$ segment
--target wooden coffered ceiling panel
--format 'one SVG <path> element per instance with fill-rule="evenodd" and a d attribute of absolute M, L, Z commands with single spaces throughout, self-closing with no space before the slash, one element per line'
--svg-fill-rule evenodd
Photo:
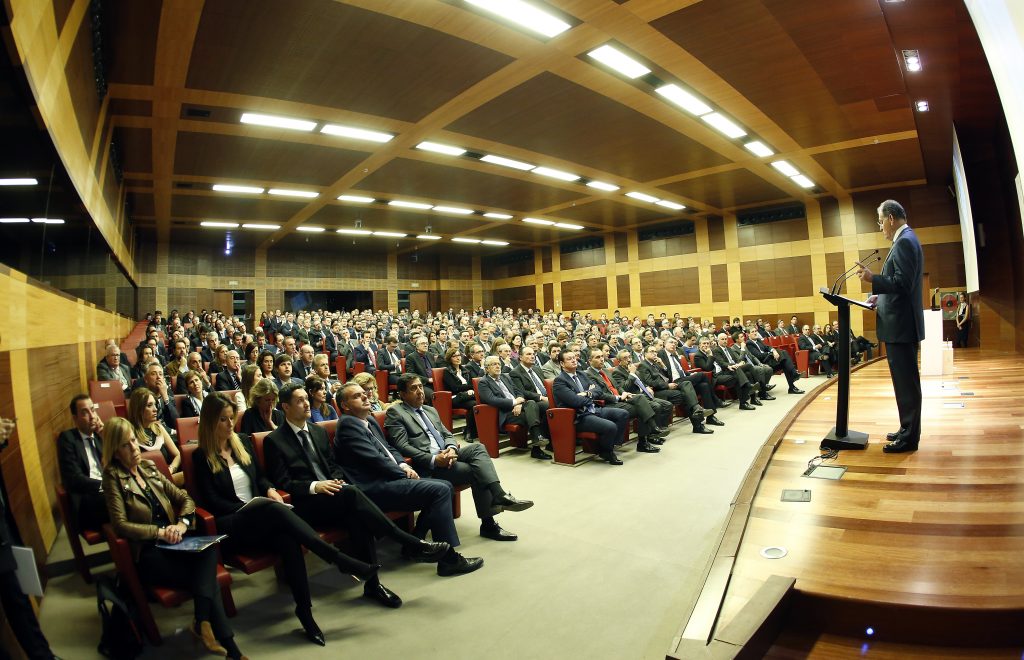
<path fill-rule="evenodd" d="M 474 229 L 482 225 L 483 218 L 471 216 L 452 216 L 428 211 L 406 210 L 380 205 L 367 205 L 329 204 L 318 211 L 306 224 L 336 228 L 340 227 L 353 228 L 356 220 L 361 220 L 364 229 L 372 230 L 399 231 L 415 234 L 423 233 L 427 225 L 432 226 L 434 233 L 454 235 Z"/>
<path fill-rule="evenodd" d="M 324 0 L 224 0 L 205 4 L 195 43 L 186 85 L 191 88 L 223 91 L 258 97 L 289 100 L 415 122 L 472 85 L 510 63 L 511 57 L 438 31 L 375 12 Z"/>
<path fill-rule="evenodd" d="M 813 157 L 842 185 L 848 189 L 904 181 L 913 181 L 925 178 L 925 171 L 918 140 L 905 140 L 819 154 Z"/>
<path fill-rule="evenodd" d="M 548 217 L 585 222 L 612 227 L 625 227 L 653 221 L 676 213 L 670 210 L 660 211 L 655 207 L 650 208 L 617 202 L 610 200 L 601 199 L 586 203 L 577 204 L 550 212 Z"/>
<path fill-rule="evenodd" d="M 727 159 L 674 130 L 615 101 L 551 73 L 542 73 L 452 123 L 449 130 L 537 152 L 637 181 L 659 178 L 680 172 L 726 164 Z"/>
<path fill-rule="evenodd" d="M 124 171 L 139 173 L 147 173 L 152 171 L 152 139 L 151 130 L 147 128 L 116 127 L 114 131 L 114 141 L 118 146 L 121 159 L 121 165 Z"/>
<path fill-rule="evenodd" d="M 726 209 L 764 202 L 773 202 L 780 199 L 791 198 L 789 194 L 769 183 L 746 169 L 736 169 L 663 185 L 661 188 L 674 194 L 695 199 L 699 199 L 716 208 Z"/>
<path fill-rule="evenodd" d="M 162 8 L 162 0 L 146 0 L 141 2 L 137 1 L 116 1 L 104 4 L 106 25 L 102 28 L 115 39 L 108 47 L 111 56 L 106 74 L 108 81 L 127 84 L 146 85 L 153 85 L 159 24 Z"/>
<path fill-rule="evenodd" d="M 652 22 L 653 26 L 705 63 L 805 148 L 867 136 L 914 129 L 914 122 L 900 68 L 878 0 L 848 0 L 841 2 L 809 3 L 786 0 L 716 0 L 712 2 L 699 2 Z"/>
<path fill-rule="evenodd" d="M 172 198 L 171 215 L 176 219 L 186 218 L 200 220 L 228 220 L 242 222 L 265 222 L 282 223 L 302 206 L 302 200 L 294 201 L 281 201 L 275 198 L 234 196 L 212 192 L 194 195 L 191 191 L 183 191 L 178 189 Z"/>

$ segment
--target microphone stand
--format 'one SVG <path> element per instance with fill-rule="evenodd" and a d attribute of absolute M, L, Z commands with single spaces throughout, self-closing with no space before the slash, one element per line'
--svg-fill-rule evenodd
<path fill-rule="evenodd" d="M 875 249 L 869 257 L 862 262 L 857 260 L 854 265 L 840 276 L 833 285 L 830 290 L 831 295 L 837 295 L 838 291 L 842 284 L 852 276 L 852 271 L 856 268 L 860 267 L 862 268 L 880 259 L 878 256 L 879 249 Z"/>

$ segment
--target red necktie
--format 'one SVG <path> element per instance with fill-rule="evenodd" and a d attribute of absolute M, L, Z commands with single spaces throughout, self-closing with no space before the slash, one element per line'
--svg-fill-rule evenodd
<path fill-rule="evenodd" d="M 619 393 L 610 380 L 605 372 L 602 369 L 600 372 L 602 377 L 606 383 L 609 389 L 614 395 L 618 396 Z"/>

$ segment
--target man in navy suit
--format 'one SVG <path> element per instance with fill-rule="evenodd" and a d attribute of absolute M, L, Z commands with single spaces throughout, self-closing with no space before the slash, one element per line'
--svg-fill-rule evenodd
<path fill-rule="evenodd" d="M 924 339 L 924 326 L 922 302 L 923 253 L 919 240 L 907 223 L 906 212 L 898 202 L 888 199 L 878 207 L 878 226 L 887 240 L 891 240 L 893 245 L 879 275 L 873 273 L 865 266 L 857 272 L 862 281 L 871 285 L 872 298 L 876 304 L 878 340 L 886 342 L 886 353 L 901 423 L 899 431 L 886 435 L 891 442 L 882 449 L 886 453 L 898 453 L 916 451 L 920 440 L 922 394 L 917 360 L 920 341 Z"/>
<path fill-rule="evenodd" d="M 356 346 L 353 351 L 353 358 L 355 362 L 360 362 L 364 363 L 364 370 L 371 374 L 375 374 L 377 367 L 377 358 L 376 356 L 377 348 L 372 342 L 372 332 L 367 331 L 363 333 L 361 343 Z"/>
<path fill-rule="evenodd" d="M 387 443 L 382 429 L 370 413 L 370 404 L 364 389 L 354 382 L 349 382 L 339 391 L 338 398 L 343 413 L 336 426 L 335 457 L 353 483 L 383 510 L 421 511 L 416 524 L 417 536 L 424 537 L 428 526 L 435 541 L 448 543 L 450 550 L 438 563 L 437 574 L 443 576 L 457 575 L 475 571 L 483 566 L 483 558 L 466 558 L 453 549 L 461 543 L 453 521 L 452 502 L 453 487 L 449 482 L 436 479 L 421 478 L 402 456 Z"/>
<path fill-rule="evenodd" d="M 71 399 L 70 408 L 75 427 L 61 433 L 57 441 L 58 459 L 62 482 L 69 495 L 74 522 L 79 529 L 96 529 L 109 520 L 104 497 L 101 491 L 103 465 L 101 460 L 102 440 L 100 436 L 103 426 L 92 400 L 86 395 L 80 394 Z"/>
<path fill-rule="evenodd" d="M 611 465 L 622 465 L 622 461 L 615 455 L 614 446 L 623 442 L 629 422 L 630 415 L 626 410 L 610 407 L 599 407 L 595 404 L 596 396 L 600 390 L 585 374 L 577 371 L 578 356 L 574 351 L 566 350 L 559 355 L 561 372 L 554 380 L 552 388 L 556 406 L 576 409 L 575 425 L 578 431 L 593 432 L 599 436 L 600 457 Z"/>

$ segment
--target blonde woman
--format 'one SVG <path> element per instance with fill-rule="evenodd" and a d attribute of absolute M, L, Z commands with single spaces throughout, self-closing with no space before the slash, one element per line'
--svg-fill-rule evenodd
<path fill-rule="evenodd" d="M 203 380 L 200 372 L 189 370 L 183 377 L 186 383 L 186 395 L 182 407 L 182 417 L 198 417 L 204 400 L 207 394 L 203 386 Z"/>
<path fill-rule="evenodd" d="M 244 367 L 242 371 L 241 386 L 239 391 L 235 392 L 234 397 L 235 409 L 241 414 L 245 412 L 248 408 L 249 395 L 254 384 L 262 378 L 262 371 L 257 364 L 249 364 Z"/>
<path fill-rule="evenodd" d="M 150 460 L 142 460 L 134 426 L 129 420 L 116 417 L 106 423 L 103 436 L 102 461 L 104 468 L 102 482 L 110 523 L 117 535 L 128 540 L 140 580 L 146 584 L 184 588 L 193 594 L 195 618 L 190 630 L 211 653 L 232 658 L 244 658 L 234 639 L 224 611 L 216 576 L 218 559 L 217 548 L 212 546 L 201 552 L 174 552 L 158 549 L 156 541 L 177 545 L 193 526 L 195 505 L 188 493 L 166 478 Z"/>
<path fill-rule="evenodd" d="M 365 372 L 358 373 L 350 380 L 360 385 L 367 394 L 371 407 L 371 412 L 377 412 L 386 410 L 393 403 L 380 401 L 378 395 L 377 383 L 373 375 Z M 340 389 L 338 394 L 340 396 Z"/>
<path fill-rule="evenodd" d="M 285 422 L 284 413 L 275 407 L 277 403 L 278 393 L 277 387 L 270 378 L 262 378 L 251 387 L 249 394 L 249 407 L 242 416 L 241 431 L 248 434 L 267 432 L 275 430 Z"/>
<path fill-rule="evenodd" d="M 132 392 L 127 405 L 128 420 L 131 424 L 141 451 L 160 451 L 168 465 L 169 470 L 178 485 L 184 484 L 183 477 L 180 473 L 180 453 L 177 446 L 158 417 L 155 399 L 152 393 L 146 388 L 139 388 Z"/>

